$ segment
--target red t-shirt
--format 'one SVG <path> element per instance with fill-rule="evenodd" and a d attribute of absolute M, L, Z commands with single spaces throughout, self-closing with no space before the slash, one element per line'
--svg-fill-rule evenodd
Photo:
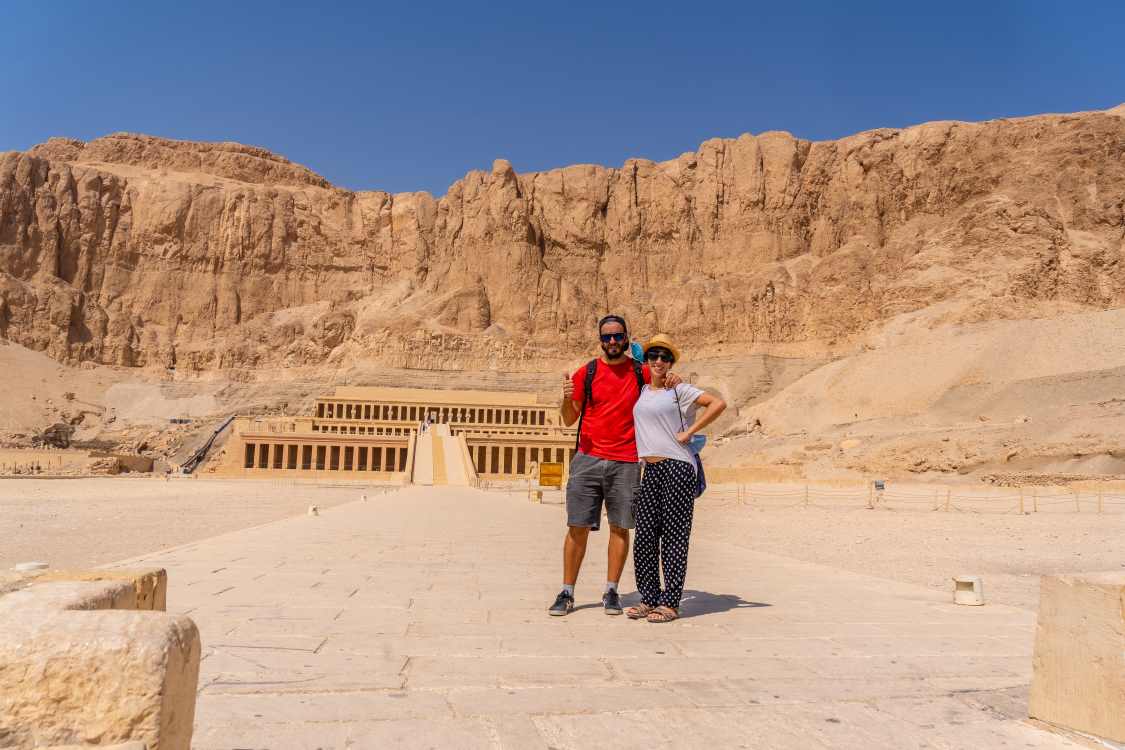
<path fill-rule="evenodd" d="M 610 365 L 599 359 L 591 388 L 592 402 L 588 407 L 582 420 L 579 448 L 582 452 L 594 457 L 618 461 L 634 462 L 638 460 L 636 447 L 633 408 L 639 397 L 640 393 L 633 367 L 633 360 L 628 358 L 620 364 Z M 580 412 L 584 394 L 585 364 L 571 376 L 574 386 L 574 400 Z M 646 364 L 642 369 L 645 383 L 651 383 L 650 370 Z"/>

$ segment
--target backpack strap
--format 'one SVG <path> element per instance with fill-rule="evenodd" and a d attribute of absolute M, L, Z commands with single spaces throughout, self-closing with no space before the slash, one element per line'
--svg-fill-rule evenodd
<path fill-rule="evenodd" d="M 637 381 L 638 389 L 638 395 L 643 391 L 645 384 L 642 364 L 634 359 L 633 362 L 633 370 Z"/>
<path fill-rule="evenodd" d="M 594 359 L 586 364 L 583 391 L 583 398 L 576 435 L 576 450 L 579 450 L 582 425 L 584 417 L 587 407 L 592 399 L 592 384 L 596 373 L 598 360 Z"/>

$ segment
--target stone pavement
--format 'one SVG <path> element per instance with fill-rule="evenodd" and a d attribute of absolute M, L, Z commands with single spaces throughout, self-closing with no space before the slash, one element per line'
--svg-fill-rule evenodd
<path fill-rule="evenodd" d="M 169 569 L 169 610 L 189 614 L 201 629 L 203 648 L 195 737 L 196 748 L 454 747 L 458 748 L 731 747 L 784 748 L 1064 748 L 1079 746 L 1024 722 L 1031 663 L 1034 614 L 1005 606 L 957 607 L 944 593 L 694 538 L 683 619 L 663 626 L 603 615 L 599 601 L 605 570 L 605 530 L 592 536 L 577 594 L 579 609 L 563 619 L 544 613 L 558 589 L 564 520 L 560 505 L 536 505 L 521 497 L 462 488 L 413 488 L 184 546 L 138 560 Z M 628 570 L 622 591 L 635 591 Z"/>

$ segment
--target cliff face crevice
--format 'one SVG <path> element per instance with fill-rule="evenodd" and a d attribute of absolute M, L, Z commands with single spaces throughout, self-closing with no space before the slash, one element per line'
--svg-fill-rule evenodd
<path fill-rule="evenodd" d="M 1118 110 L 972 123 L 937 122 L 903 130 L 875 130 L 835 141 L 811 143 L 777 132 L 706 141 L 697 151 L 663 163 L 629 159 L 620 169 L 583 165 L 522 175 L 501 159 L 490 172 L 471 172 L 437 199 L 425 193 L 346 192 L 315 174 L 265 150 L 236 144 L 201 144 L 119 134 L 86 143 L 55 138 L 26 152 L 0 153 L 0 336 L 64 361 L 199 369 L 287 366 L 370 358 L 398 366 L 524 368 L 530 358 L 567 358 L 589 350 L 592 320 L 609 309 L 629 314 L 638 333 L 664 330 L 683 339 L 687 347 L 842 339 L 898 314 L 941 305 L 946 320 L 1032 316 L 1043 303 L 1102 309 L 1125 304 L 1125 122 Z"/>

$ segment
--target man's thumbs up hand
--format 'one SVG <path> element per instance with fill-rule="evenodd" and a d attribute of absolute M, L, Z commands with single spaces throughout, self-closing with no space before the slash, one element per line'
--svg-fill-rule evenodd
<path fill-rule="evenodd" d="M 573 380 L 569 374 L 563 374 L 564 379 L 562 393 L 564 402 L 573 400 L 574 388 Z"/>

